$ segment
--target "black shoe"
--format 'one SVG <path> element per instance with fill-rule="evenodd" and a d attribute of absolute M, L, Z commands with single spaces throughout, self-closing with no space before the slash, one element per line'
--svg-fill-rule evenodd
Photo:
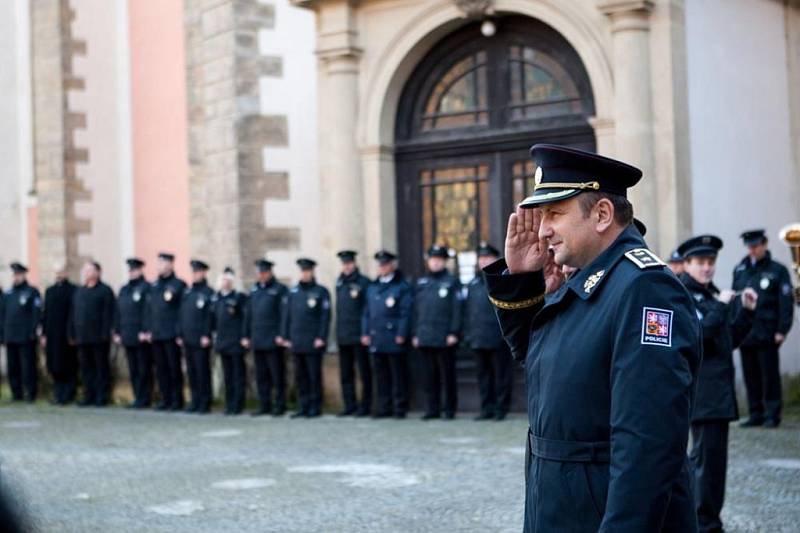
<path fill-rule="evenodd" d="M 251 413 L 251 416 L 255 417 L 267 415 L 271 413 L 271 409 L 263 407 Z"/>
<path fill-rule="evenodd" d="M 168 405 L 166 403 L 162 402 L 161 402 L 157 404 L 155 408 L 156 411 L 165 411 L 168 409 Z"/>
<path fill-rule="evenodd" d="M 195 411 L 197 415 L 198 414 L 202 415 L 205 414 L 209 414 L 211 411 L 210 407 L 206 407 L 208 406 L 204 407 L 200 407 Z"/>
<path fill-rule="evenodd" d="M 780 420 L 769 418 L 771 419 L 766 419 L 763 424 L 763 427 L 766 428 L 773 429 L 778 428 L 780 424 Z"/>
<path fill-rule="evenodd" d="M 429 412 L 424 414 L 421 418 L 423 420 L 429 420 L 438 419 L 441 417 L 440 413 L 433 413 Z"/>
<path fill-rule="evenodd" d="M 186 413 L 194 413 L 198 411 L 198 407 L 196 405 L 192 404 L 190 404 L 185 410 Z"/>
<path fill-rule="evenodd" d="M 404 412 L 397 412 L 394 414 L 394 418 L 397 419 L 405 419 L 406 417 L 406 413 Z"/>
<path fill-rule="evenodd" d="M 272 416 L 275 417 L 282 417 L 285 413 L 285 409 L 280 408 L 278 409 L 274 409 L 272 412 Z"/>
<path fill-rule="evenodd" d="M 290 416 L 291 419 L 302 418 L 307 417 L 309 416 L 307 412 L 303 411 L 297 411 L 299 412 L 292 413 Z"/>
<path fill-rule="evenodd" d="M 320 417 L 321 415 L 321 411 L 314 409 L 310 411 L 309 411 L 307 415 L 308 418 L 313 418 Z"/>
<path fill-rule="evenodd" d="M 764 425 L 764 419 L 751 417 L 739 424 L 739 426 L 743 428 L 752 427 L 756 427 Z"/>
<path fill-rule="evenodd" d="M 95 404 L 96 407 L 98 407 L 102 408 L 108 406 L 108 401 L 104 401 L 98 400 Z"/>
<path fill-rule="evenodd" d="M 35 403 L 36 400 L 35 397 L 27 397 L 25 400 L 25 402 L 31 404 Z"/>
<path fill-rule="evenodd" d="M 170 406 L 169 410 L 174 412 L 181 411 L 183 408 L 184 407 L 180 404 L 174 404 Z"/>
<path fill-rule="evenodd" d="M 352 416 L 356 414 L 356 409 L 352 408 L 348 408 L 348 409 L 343 410 L 335 415 L 338 417 L 343 417 Z"/>
<path fill-rule="evenodd" d="M 372 418 L 378 419 L 385 418 L 389 418 L 393 416 L 393 413 L 389 411 L 385 411 L 383 412 L 379 412 L 375 414 Z"/>
<path fill-rule="evenodd" d="M 481 412 L 480 414 L 473 418 L 477 421 L 488 420 L 494 418 L 494 417 L 495 416 L 488 412 Z"/>
<path fill-rule="evenodd" d="M 507 413 L 503 412 L 497 412 L 494 418 L 496 422 L 497 421 L 502 421 L 506 419 Z"/>
<path fill-rule="evenodd" d="M 125 409 L 135 409 L 139 408 L 139 404 L 138 404 L 135 402 L 130 402 L 132 403 L 128 403 L 125 407 Z"/>
<path fill-rule="evenodd" d="M 370 410 L 368 409 L 360 409 L 356 412 L 355 416 L 359 418 L 368 417 L 370 416 Z"/>
<path fill-rule="evenodd" d="M 455 413 L 451 413 L 449 412 L 444 414 L 444 419 L 448 420 L 452 420 L 456 417 Z"/>
<path fill-rule="evenodd" d="M 94 405 L 94 402 L 88 399 L 83 399 L 77 404 L 79 408 L 80 407 L 89 407 Z"/>

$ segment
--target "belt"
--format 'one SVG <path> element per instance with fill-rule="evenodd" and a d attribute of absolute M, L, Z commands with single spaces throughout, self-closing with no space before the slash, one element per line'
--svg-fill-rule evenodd
<path fill-rule="evenodd" d="M 610 441 L 591 442 L 554 440 L 538 437 L 529 431 L 529 442 L 532 455 L 543 459 L 566 462 L 577 462 L 608 463 L 610 459 Z"/>

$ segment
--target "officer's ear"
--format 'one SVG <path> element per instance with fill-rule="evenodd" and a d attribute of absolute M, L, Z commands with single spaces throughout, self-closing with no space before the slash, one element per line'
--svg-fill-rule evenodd
<path fill-rule="evenodd" d="M 600 198 L 593 208 L 591 216 L 595 225 L 597 233 L 602 233 L 612 226 L 614 222 L 615 212 L 613 204 L 608 198 Z"/>

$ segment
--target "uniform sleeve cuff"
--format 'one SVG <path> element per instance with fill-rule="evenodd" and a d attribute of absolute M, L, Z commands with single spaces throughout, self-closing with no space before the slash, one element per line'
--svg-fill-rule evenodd
<path fill-rule="evenodd" d="M 508 273 L 506 262 L 501 258 L 485 268 L 483 272 L 485 278 L 490 300 L 495 306 L 501 309 L 522 309 L 538 305 L 544 298 L 545 286 L 544 277 L 542 271 L 513 274 Z"/>

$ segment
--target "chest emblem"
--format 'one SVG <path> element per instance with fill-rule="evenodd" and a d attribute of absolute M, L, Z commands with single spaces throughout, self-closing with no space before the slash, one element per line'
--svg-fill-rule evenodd
<path fill-rule="evenodd" d="M 203 309 L 205 305 L 205 299 L 201 297 L 197 299 L 196 304 L 197 309 Z"/>
<path fill-rule="evenodd" d="M 445 298 L 448 296 L 449 292 L 448 288 L 443 286 L 439 288 L 438 294 L 440 298 Z"/>
<path fill-rule="evenodd" d="M 21 306 L 25 306 L 27 303 L 28 299 L 26 295 L 22 295 L 19 299 L 19 305 Z"/>
<path fill-rule="evenodd" d="M 227 310 L 229 315 L 234 315 L 236 312 L 236 306 L 235 302 L 227 302 L 226 304 Z"/>
<path fill-rule="evenodd" d="M 671 347 L 671 340 L 673 311 L 655 308 L 643 307 L 643 321 L 641 339 L 641 344 L 646 345 L 653 345 L 667 347 Z"/>
<path fill-rule="evenodd" d="M 352 299 L 356 299 L 360 296 L 360 291 L 358 287 L 356 286 L 352 286 L 350 290 L 350 296 Z"/>
<path fill-rule="evenodd" d="M 600 280 L 603 276 L 605 274 L 605 270 L 601 270 L 596 273 L 588 277 L 585 282 L 583 288 L 586 293 L 590 293 Z"/>
<path fill-rule="evenodd" d="M 762 277 L 760 281 L 759 285 L 762 290 L 767 290 L 770 286 L 770 282 L 769 278 L 765 277 Z"/>
<path fill-rule="evenodd" d="M 391 308 L 395 306 L 396 302 L 395 298 L 393 296 L 389 296 L 385 301 L 385 304 L 387 308 Z"/>
<path fill-rule="evenodd" d="M 139 302 L 141 299 L 141 293 L 137 291 L 134 291 L 132 295 L 132 300 L 135 302 Z"/>
<path fill-rule="evenodd" d="M 173 294 L 171 290 L 166 290 L 163 295 L 163 297 L 164 301 L 168 302 L 172 301 L 173 297 Z"/>
<path fill-rule="evenodd" d="M 307 306 L 312 309 L 316 307 L 317 305 L 317 299 L 313 298 L 309 298 L 307 301 Z"/>

